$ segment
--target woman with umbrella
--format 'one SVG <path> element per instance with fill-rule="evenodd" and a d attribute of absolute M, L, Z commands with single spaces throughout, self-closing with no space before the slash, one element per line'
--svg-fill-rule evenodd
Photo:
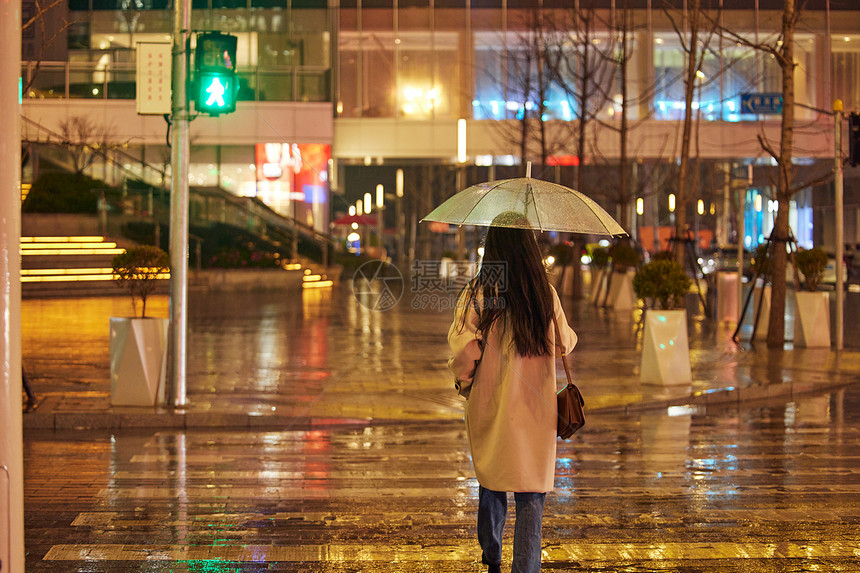
<path fill-rule="evenodd" d="M 541 523 L 546 492 L 553 490 L 556 450 L 556 392 L 555 353 L 572 351 L 578 338 L 567 322 L 557 294 L 548 281 L 534 232 L 522 214 L 506 212 L 494 218 L 487 232 L 480 272 L 461 292 L 448 340 L 454 356 L 448 361 L 461 393 L 467 397 L 466 420 L 474 467 L 479 484 L 478 538 L 482 551 L 482 563 L 489 565 L 489 573 L 501 572 L 502 538 L 507 512 L 507 492 L 514 492 L 516 507 L 512 573 L 530 573 L 540 571 L 541 549 Z"/>

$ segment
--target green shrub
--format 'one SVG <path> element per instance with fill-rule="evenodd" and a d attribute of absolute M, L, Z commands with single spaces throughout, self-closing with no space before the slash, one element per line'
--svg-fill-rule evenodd
<path fill-rule="evenodd" d="M 799 250 L 795 256 L 795 262 L 798 270 L 803 276 L 805 280 L 807 289 L 811 292 L 815 292 L 822 278 L 828 262 L 828 257 L 825 251 L 818 247 L 806 250 Z"/>
<path fill-rule="evenodd" d="M 283 261 L 288 259 L 291 245 L 279 245 L 260 237 L 249 231 L 225 223 L 212 223 L 207 225 L 193 226 L 190 230 L 192 236 L 201 239 L 201 262 L 203 268 L 279 268 Z M 196 248 L 197 240 L 192 240 L 192 254 Z M 162 232 L 161 236 L 163 241 L 166 234 Z"/>
<path fill-rule="evenodd" d="M 692 281 L 685 272 L 682 266 L 673 260 L 657 259 L 646 264 L 639 269 L 633 279 L 633 287 L 636 294 L 640 299 L 652 299 L 659 301 L 661 309 L 666 310 L 675 308 L 683 305 L 683 298 L 690 288 Z"/>
<path fill-rule="evenodd" d="M 639 252 L 631 245 L 625 242 L 621 242 L 613 245 L 609 248 L 608 254 L 616 271 L 623 271 L 629 268 L 634 268 L 639 265 L 640 259 Z"/>
<path fill-rule="evenodd" d="M 115 283 L 118 287 L 126 289 L 132 297 L 132 303 L 135 310 L 137 300 L 141 300 L 142 306 L 141 317 L 145 317 L 146 301 L 148 296 L 156 287 L 156 281 L 159 276 L 169 272 L 169 260 L 166 252 L 157 247 L 145 245 L 131 248 L 113 258 L 113 272 L 115 276 Z"/>
<path fill-rule="evenodd" d="M 22 206 L 22 211 L 26 213 L 96 213 L 98 209 L 98 194 L 93 190 L 105 188 L 105 184 L 84 175 L 56 172 L 46 172 L 39 176 L 34 182 Z"/>
<path fill-rule="evenodd" d="M 609 250 L 605 248 L 595 248 L 592 252 L 591 261 L 591 265 L 595 267 L 596 269 L 601 270 L 605 269 L 609 261 Z"/>
<path fill-rule="evenodd" d="M 563 242 L 552 246 L 549 252 L 554 258 L 554 266 L 561 268 L 566 267 L 570 265 L 573 258 L 573 250 L 570 245 Z"/>

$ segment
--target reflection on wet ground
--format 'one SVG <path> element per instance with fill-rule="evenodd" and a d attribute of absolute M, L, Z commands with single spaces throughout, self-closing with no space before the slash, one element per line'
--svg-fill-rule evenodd
<path fill-rule="evenodd" d="M 385 425 L 339 424 L 311 429 L 260 431 L 27 432 L 25 452 L 27 571 L 154 571 L 459 572 L 484 570 L 475 538 L 476 492 L 463 425 L 457 421 L 410 422 Z M 548 497 L 544 525 L 544 570 L 646 572 L 857 571 L 860 552 L 857 527 L 860 522 L 860 389 L 852 387 L 834 393 L 745 409 L 679 409 L 637 416 L 596 414 L 575 438 L 558 446 L 556 492 Z M 512 527 L 505 532 L 509 551 Z"/>
<path fill-rule="evenodd" d="M 280 293 L 194 294 L 189 311 L 188 354 L 188 411 L 198 415 L 238 414 L 259 417 L 277 415 L 281 425 L 333 418 L 388 420 L 456 420 L 462 416 L 462 401 L 451 392 L 452 383 L 445 364 L 448 354 L 446 339 L 456 293 L 443 293 L 433 298 L 405 293 L 399 303 L 383 313 L 355 300 L 347 284 L 334 289 L 287 295 Z M 790 386 L 800 384 L 800 390 L 852 382 L 860 370 L 860 351 L 838 353 L 816 348 L 779 351 L 730 341 L 734 326 L 703 319 L 695 308 L 690 309 L 689 331 L 693 380 L 689 386 L 669 388 L 639 383 L 641 333 L 636 312 L 615 312 L 565 300 L 566 312 L 581 341 L 569 361 L 591 411 L 735 388 L 770 385 L 774 394 L 792 394 Z M 130 303 L 123 297 L 73 300 L 26 300 L 23 306 L 23 362 L 41 404 L 32 417 L 53 413 L 80 414 L 84 423 L 96 412 L 117 412 L 109 406 L 108 318 L 131 314 Z M 157 297 L 149 304 L 155 316 L 167 316 L 167 298 Z"/>
<path fill-rule="evenodd" d="M 385 313 L 372 310 L 342 288 L 288 296 L 270 293 L 192 296 L 189 314 L 189 399 L 195 412 L 285 413 L 258 430 L 228 429 L 51 432 L 28 430 L 25 435 L 27 571 L 154 571 L 483 572 L 475 536 L 476 487 L 462 423 L 462 399 L 456 396 L 445 364 L 453 295 L 403 300 Z M 589 408 L 588 426 L 570 442 L 559 443 L 557 491 L 547 499 L 543 570 L 644 572 L 859 571 L 860 388 L 822 389 L 857 381 L 860 353 L 815 349 L 772 350 L 729 341 L 733 328 L 690 315 L 690 337 L 694 380 L 690 387 L 669 389 L 641 384 L 638 379 L 640 337 L 634 313 L 617 313 L 565 301 L 567 313 L 581 340 L 570 361 Z M 66 410 L 91 418 L 109 412 L 107 318 L 131 314 L 124 298 L 23 301 L 24 362 L 41 402 L 37 412 Z M 698 400 L 626 416 L 624 407 L 671 395 L 753 388 L 782 397 L 766 403 L 737 399 L 733 408 Z M 154 315 L 167 315 L 166 298 L 150 301 Z"/>

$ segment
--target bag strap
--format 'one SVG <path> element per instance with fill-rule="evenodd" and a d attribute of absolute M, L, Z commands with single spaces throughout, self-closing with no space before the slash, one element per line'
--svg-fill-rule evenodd
<path fill-rule="evenodd" d="M 485 347 L 486 343 L 482 334 L 480 338 L 476 336 L 479 347 L 481 351 L 481 355 L 476 362 L 476 366 L 482 360 Z M 475 313 L 480 322 L 480 315 L 479 308 L 477 300 L 477 295 L 471 299 L 472 306 Z"/>
<path fill-rule="evenodd" d="M 565 373 L 568 381 L 568 385 L 571 386 L 573 385 L 572 378 L 565 358 L 566 354 L 563 349 L 562 354 L 561 360 L 564 367 Z M 559 344 L 561 336 L 559 327 L 556 319 L 554 313 L 552 318 L 555 329 L 555 336 L 556 344 Z"/>

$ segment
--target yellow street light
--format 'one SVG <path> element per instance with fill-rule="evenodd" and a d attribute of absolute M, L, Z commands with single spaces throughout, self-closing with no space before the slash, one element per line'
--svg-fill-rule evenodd
<path fill-rule="evenodd" d="M 676 202 L 675 194 L 669 194 L 668 199 L 669 212 L 675 212 Z"/>

